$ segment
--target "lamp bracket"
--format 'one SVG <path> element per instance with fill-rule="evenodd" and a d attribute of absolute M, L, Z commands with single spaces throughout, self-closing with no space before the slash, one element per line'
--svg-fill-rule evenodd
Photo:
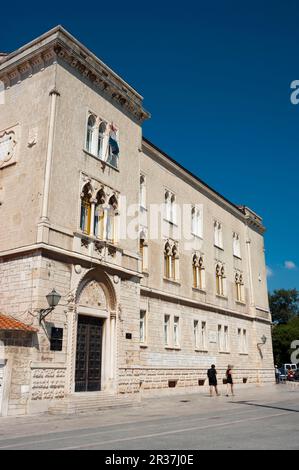
<path fill-rule="evenodd" d="M 45 309 L 40 309 L 39 314 L 39 324 L 43 323 L 42 322 L 48 314 L 49 314 L 53 311 L 54 307 L 50 307 Z"/>

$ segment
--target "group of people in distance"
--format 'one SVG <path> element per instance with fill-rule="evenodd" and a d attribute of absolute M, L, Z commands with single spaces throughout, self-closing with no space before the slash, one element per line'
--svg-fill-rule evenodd
<path fill-rule="evenodd" d="M 207 374 L 209 382 L 210 390 L 210 396 L 214 395 L 213 394 L 213 389 L 214 389 L 217 396 L 220 396 L 220 393 L 218 392 L 217 381 L 217 372 L 214 364 L 212 364 L 210 369 L 208 369 Z M 226 377 L 227 391 L 226 396 L 229 396 L 229 391 L 233 397 L 234 395 L 233 382 L 232 371 L 232 367 L 234 366 L 228 365 L 226 372 Z"/>

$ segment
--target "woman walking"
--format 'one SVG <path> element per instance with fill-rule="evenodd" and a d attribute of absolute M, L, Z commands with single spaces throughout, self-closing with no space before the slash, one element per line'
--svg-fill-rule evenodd
<path fill-rule="evenodd" d="M 214 364 L 212 364 L 210 369 L 208 369 L 207 374 L 209 381 L 210 391 L 210 395 L 211 397 L 213 393 L 213 389 L 214 387 L 217 396 L 219 396 L 220 395 L 217 388 L 217 372 Z"/>
<path fill-rule="evenodd" d="M 234 396 L 233 383 L 232 370 L 232 366 L 230 365 L 228 365 L 226 372 L 226 378 L 227 388 L 227 392 L 226 396 L 228 397 L 229 395 L 229 391 L 230 391 L 232 396 Z"/>

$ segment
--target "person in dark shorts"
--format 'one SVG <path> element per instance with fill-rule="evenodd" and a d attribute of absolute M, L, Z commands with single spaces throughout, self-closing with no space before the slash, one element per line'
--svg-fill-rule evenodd
<path fill-rule="evenodd" d="M 218 397 L 220 395 L 217 388 L 217 372 L 214 364 L 212 364 L 210 369 L 208 369 L 207 374 L 209 382 L 210 390 L 210 396 L 214 395 L 213 394 L 213 387 L 215 390 L 215 392 Z"/>
<path fill-rule="evenodd" d="M 226 396 L 228 397 L 229 395 L 229 391 L 230 391 L 232 396 L 234 396 L 233 383 L 232 370 L 232 366 L 230 365 L 228 365 L 226 372 L 226 378 L 227 388 L 227 392 Z"/>

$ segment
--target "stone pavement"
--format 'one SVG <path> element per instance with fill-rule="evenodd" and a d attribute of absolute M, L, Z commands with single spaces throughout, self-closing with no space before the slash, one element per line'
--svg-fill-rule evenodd
<path fill-rule="evenodd" d="M 177 395 L 142 399 L 141 406 L 106 410 L 90 414 L 52 416 L 46 415 L 23 417 L 8 417 L 0 418 L 0 449 L 53 449 L 57 448 L 66 449 L 74 448 L 99 449 L 159 449 L 266 448 L 299 448 L 299 405 L 299 387 L 288 384 L 273 385 L 237 387 L 235 397 L 210 397 L 204 393 Z"/>

